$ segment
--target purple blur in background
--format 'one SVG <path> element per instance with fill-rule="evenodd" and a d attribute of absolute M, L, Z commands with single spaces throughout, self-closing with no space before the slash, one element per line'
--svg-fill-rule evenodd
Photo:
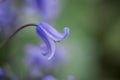
<path fill-rule="evenodd" d="M 47 75 L 49 76 L 45 76 L 42 80 L 59 80 L 57 79 L 51 75 Z M 65 80 L 74 80 L 76 79 L 72 76 L 69 76 L 68 79 Z"/>
<path fill-rule="evenodd" d="M 59 0 L 26 0 L 26 7 L 32 8 L 30 9 L 32 10 L 36 11 L 35 10 L 39 13 L 43 20 L 48 21 L 49 21 L 53 20 L 57 18 L 60 12 L 60 4 Z"/>
<path fill-rule="evenodd" d="M 16 20 L 15 8 L 11 5 L 11 0 L 5 0 L 1 2 L 0 5 L 0 32 L 1 34 L 10 35 L 8 34 L 12 31 L 15 24 Z"/>
<path fill-rule="evenodd" d="M 41 80 L 58 80 L 53 77 L 54 76 L 49 75 L 47 76 L 46 76 Z"/>
<path fill-rule="evenodd" d="M 42 55 L 41 51 L 47 50 L 45 49 L 45 45 L 44 44 L 40 45 L 30 45 L 30 44 L 26 46 L 25 49 L 25 55 L 26 53 L 25 58 L 25 62 L 24 60 L 25 64 L 25 65 L 29 72 L 29 76 L 30 75 L 33 77 L 41 77 L 44 73 L 41 71 L 46 70 L 48 71 L 55 70 L 55 68 L 59 67 L 63 64 L 65 63 L 65 56 L 64 56 L 66 52 L 65 51 L 61 46 L 58 46 L 56 49 L 54 57 L 50 60 L 48 60 L 46 56 Z"/>
<path fill-rule="evenodd" d="M 0 68 L 0 80 L 3 79 L 4 75 L 4 71 Z"/>
<path fill-rule="evenodd" d="M 70 77 L 69 75 L 67 80 L 76 80 L 75 77 L 71 76 Z"/>

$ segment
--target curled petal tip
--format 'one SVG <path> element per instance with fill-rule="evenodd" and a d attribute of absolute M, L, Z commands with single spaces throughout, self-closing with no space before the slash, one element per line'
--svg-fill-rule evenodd
<path fill-rule="evenodd" d="M 67 27 L 65 27 L 64 30 L 64 38 L 63 39 L 67 38 L 68 37 L 70 33 L 70 29 Z"/>
<path fill-rule="evenodd" d="M 39 25 L 43 31 L 47 34 L 48 37 L 57 42 L 62 40 L 68 37 L 69 33 L 69 28 L 67 27 L 64 28 L 64 33 L 63 34 L 58 32 L 57 30 L 50 25 L 46 23 L 43 22 L 39 24 Z"/>

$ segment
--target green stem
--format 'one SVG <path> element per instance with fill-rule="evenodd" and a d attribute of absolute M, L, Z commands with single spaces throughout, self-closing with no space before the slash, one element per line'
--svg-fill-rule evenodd
<path fill-rule="evenodd" d="M 27 24 L 19 28 L 10 36 L 1 43 L 3 44 L 0 44 L 0 48 L 2 48 L 14 35 L 15 37 L 15 33 L 16 34 L 21 30 L 24 28 L 31 26 L 38 26 L 35 24 Z"/>

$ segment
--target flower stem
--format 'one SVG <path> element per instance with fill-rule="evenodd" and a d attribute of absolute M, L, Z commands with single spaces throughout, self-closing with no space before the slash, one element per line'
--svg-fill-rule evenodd
<path fill-rule="evenodd" d="M 0 43 L 0 48 L 2 48 L 14 35 L 15 37 L 15 33 L 16 34 L 21 30 L 27 27 L 31 26 L 35 26 L 36 27 L 38 25 L 34 24 L 28 24 L 24 25 L 16 30 L 13 34 L 3 41 L 1 45 Z"/>

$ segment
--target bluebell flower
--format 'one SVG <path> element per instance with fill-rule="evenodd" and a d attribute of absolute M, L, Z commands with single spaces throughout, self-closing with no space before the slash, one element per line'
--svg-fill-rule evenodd
<path fill-rule="evenodd" d="M 0 5 L 0 32 L 4 32 L 5 35 L 7 35 L 12 31 L 10 30 L 14 30 L 12 28 L 15 22 L 15 17 L 14 8 L 11 4 L 11 0 L 5 0 L 1 2 Z"/>
<path fill-rule="evenodd" d="M 55 30 L 53 27 L 46 23 L 43 22 L 39 24 L 36 28 L 36 32 L 38 35 L 43 41 L 46 45 L 46 51 L 42 52 L 43 55 L 48 56 L 48 60 L 50 60 L 54 55 L 56 46 L 56 42 L 58 42 L 68 37 L 69 35 L 69 28 L 65 27 L 64 30 L 64 34 L 62 34 Z"/>
<path fill-rule="evenodd" d="M 41 80 L 58 80 L 56 78 L 50 75 L 46 76 Z"/>
<path fill-rule="evenodd" d="M 60 9 L 59 0 L 26 0 L 27 7 L 31 7 L 31 9 L 35 10 L 39 13 L 40 13 L 43 19 L 47 21 L 49 20 L 50 21 L 55 19 L 58 15 L 60 11 Z"/>

